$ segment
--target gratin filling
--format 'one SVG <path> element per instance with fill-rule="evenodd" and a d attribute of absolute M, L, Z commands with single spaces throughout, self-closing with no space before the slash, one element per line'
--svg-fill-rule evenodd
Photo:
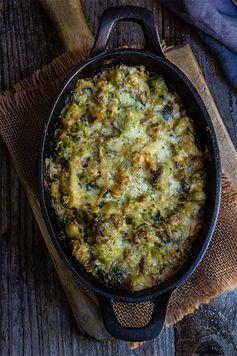
<path fill-rule="evenodd" d="M 136 291 L 157 285 L 171 276 L 182 265 L 201 226 L 202 220 L 202 210 L 205 200 L 205 172 L 202 154 L 196 143 L 193 122 L 187 115 L 176 94 L 170 91 L 162 77 L 147 72 L 143 66 L 137 67 L 120 65 L 106 70 L 92 78 L 79 79 L 61 114 L 59 127 L 55 132 L 55 148 L 53 156 L 46 159 L 47 181 L 53 207 L 71 245 L 73 256 L 84 266 L 87 271 L 111 286 Z"/>

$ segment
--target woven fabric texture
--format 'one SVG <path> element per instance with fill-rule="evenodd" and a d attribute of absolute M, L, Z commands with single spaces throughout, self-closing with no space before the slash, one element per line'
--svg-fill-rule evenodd
<path fill-rule="evenodd" d="M 34 73 L 31 79 L 23 81 L 16 85 L 13 91 L 6 93 L 0 97 L 0 132 L 10 152 L 17 171 L 26 190 L 28 198 L 37 220 L 41 227 L 41 231 L 46 231 L 39 206 L 37 190 L 37 150 L 39 141 L 44 125 L 45 116 L 50 103 L 59 85 L 66 76 L 84 57 L 81 53 L 66 53 L 57 58 L 49 65 Z M 217 226 L 207 253 L 199 266 L 191 277 L 178 289 L 172 295 L 168 308 L 166 319 L 166 325 L 170 325 L 181 319 L 187 314 L 193 312 L 201 303 L 205 303 L 219 294 L 237 287 L 237 197 L 237 193 L 229 181 L 224 176 L 222 182 L 223 186 L 220 213 Z M 147 323 L 151 314 L 153 306 L 146 303 L 133 305 L 127 305 L 119 303 L 113 306 L 118 319 L 123 325 L 138 326 L 139 319 L 142 325 Z"/>

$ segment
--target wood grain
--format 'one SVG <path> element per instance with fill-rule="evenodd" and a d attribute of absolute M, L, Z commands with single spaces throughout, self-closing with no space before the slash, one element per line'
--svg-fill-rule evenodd
<path fill-rule="evenodd" d="M 204 345 L 206 349 L 214 343 L 214 334 L 211 319 L 213 314 L 211 304 L 195 313 L 195 323 L 188 317 L 176 326 L 174 335 L 174 328 L 165 329 L 159 338 L 143 345 L 139 350 L 129 351 L 125 343 L 120 341 L 98 342 L 82 335 L 79 331 L 40 233 L 7 152 L 4 144 L 0 140 L 0 288 L 1 292 L 0 305 L 0 335 L 2 355 L 147 355 L 164 355 L 171 356 L 175 354 L 175 348 L 178 355 L 192 355 L 196 345 Z M 2 26 L 0 33 L 0 61 L 1 65 L 0 86 L 2 90 L 8 89 L 25 76 L 29 76 L 32 71 L 47 63 L 62 51 L 62 46 L 52 25 L 40 7 L 38 1 L 26 0 L 22 1 L 6 0 L 0 8 L 0 22 Z M 211 90 L 232 140 L 237 148 L 237 98 L 223 80 L 211 57 L 189 28 L 161 6 L 158 1 L 143 0 L 136 3 L 154 10 L 159 17 L 161 34 L 168 44 L 190 43 Z M 236 332 L 237 321 L 236 316 L 236 294 L 233 292 L 224 297 L 217 298 L 215 322 L 218 327 L 218 335 L 225 335 L 225 345 L 229 345 L 229 351 L 236 341 L 231 335 Z M 99 16 L 106 7 L 123 3 L 135 3 L 131 1 L 83 0 L 82 4 L 89 25 L 94 35 L 97 28 Z M 128 39 L 129 44 L 144 43 L 139 27 L 127 25 L 116 28 L 111 40 L 112 46 L 118 46 Z M 231 354 L 220 348 L 208 354 Z M 194 338 L 189 343 L 190 331 L 195 328 Z M 224 317 L 231 325 L 231 330 L 222 321 Z"/>
<path fill-rule="evenodd" d="M 79 0 L 70 0 L 66 1 L 50 0 L 39 0 L 44 9 L 51 19 L 59 35 L 64 46 L 65 50 L 75 50 L 79 48 L 87 53 L 91 48 L 93 44 L 94 40 L 86 22 L 82 8 Z"/>

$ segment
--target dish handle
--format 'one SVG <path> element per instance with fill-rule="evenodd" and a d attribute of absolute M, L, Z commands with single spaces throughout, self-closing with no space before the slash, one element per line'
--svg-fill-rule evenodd
<path fill-rule="evenodd" d="M 117 298 L 114 300 L 108 298 L 97 294 L 96 296 L 99 302 L 100 309 L 102 317 L 105 327 L 111 336 L 121 340 L 132 341 L 144 341 L 152 339 L 158 336 L 162 330 L 164 325 L 167 307 L 171 294 L 171 292 L 169 292 L 158 297 L 154 300 L 149 300 L 154 303 L 154 308 L 149 322 L 147 325 L 140 327 L 127 327 L 120 324 L 116 317 L 113 307 L 113 303 L 120 301 Z M 135 303 L 139 303 L 137 299 Z"/>
<path fill-rule="evenodd" d="M 141 7 L 135 6 L 116 6 L 108 8 L 104 11 L 101 17 L 97 34 L 94 44 L 89 57 L 104 53 L 107 49 L 107 45 L 111 32 L 113 28 L 118 22 L 125 21 L 131 21 L 137 23 L 141 26 L 145 39 L 145 49 L 161 57 L 165 58 L 164 54 L 162 50 L 159 36 L 154 16 L 152 12 L 147 9 Z"/>

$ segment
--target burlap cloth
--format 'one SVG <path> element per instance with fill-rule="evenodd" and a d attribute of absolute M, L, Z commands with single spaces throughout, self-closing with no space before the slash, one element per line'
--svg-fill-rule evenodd
<path fill-rule="evenodd" d="M 15 86 L 14 91 L 8 92 L 0 97 L 0 132 L 9 150 L 18 173 L 25 188 L 30 203 L 42 231 L 46 231 L 42 218 L 37 195 L 37 173 L 36 168 L 38 143 L 42 132 L 47 109 L 59 85 L 65 77 L 82 59 L 83 55 L 79 53 L 66 53 L 57 58 L 53 62 L 34 73 L 30 80 L 23 80 Z M 178 289 L 173 293 L 169 305 L 166 320 L 166 325 L 171 325 L 193 311 L 202 303 L 207 303 L 210 299 L 224 292 L 237 287 L 237 193 L 224 175 L 222 181 L 223 187 L 222 192 L 220 213 L 217 226 L 207 253 L 193 275 Z M 137 308 L 128 308 L 120 303 L 116 313 L 123 324 L 135 325 L 142 315 L 149 314 L 152 309 L 151 305 L 142 305 Z"/>

